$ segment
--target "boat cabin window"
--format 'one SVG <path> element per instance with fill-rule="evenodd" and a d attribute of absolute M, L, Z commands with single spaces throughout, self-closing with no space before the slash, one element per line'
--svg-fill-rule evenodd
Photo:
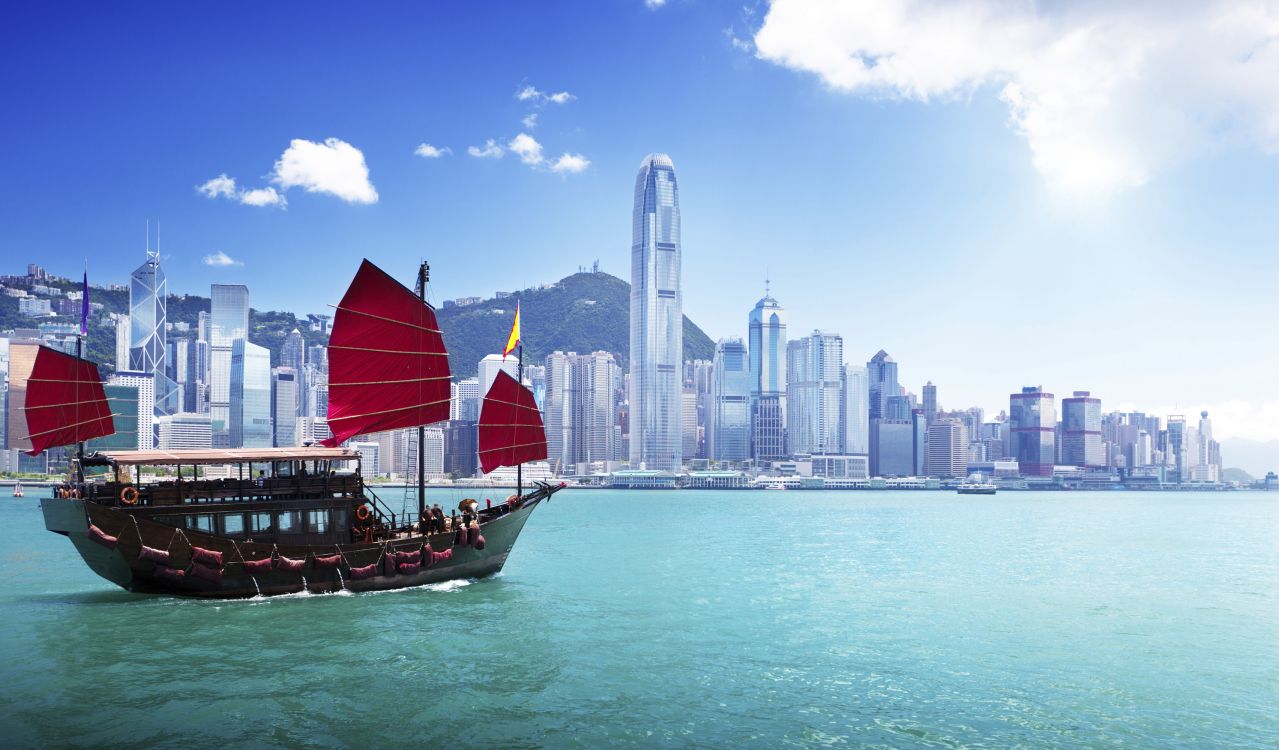
<path fill-rule="evenodd" d="M 283 511 L 278 513 L 278 531 L 281 533 L 297 533 L 301 531 L 301 520 L 299 511 Z"/>
<path fill-rule="evenodd" d="M 269 513 L 254 513 L 249 515 L 250 521 L 250 528 L 253 533 L 269 533 L 272 529 L 272 515 Z"/>
<path fill-rule="evenodd" d="M 245 530 L 244 515 L 238 514 L 225 514 L 221 516 L 222 526 L 222 534 L 229 536 L 243 536 Z"/>
<path fill-rule="evenodd" d="M 185 526 L 187 529 L 213 533 L 213 516 L 210 514 L 200 514 L 196 515 L 189 515 L 185 517 Z"/>
<path fill-rule="evenodd" d="M 294 462 L 277 462 L 273 464 L 273 474 L 277 477 L 284 478 L 293 477 L 295 474 L 295 466 Z"/>
<path fill-rule="evenodd" d="M 347 518 L 349 512 L 345 509 L 335 509 L 331 511 L 332 515 L 332 522 L 336 530 L 342 530 L 347 528 L 348 522 Z"/>
<path fill-rule="evenodd" d="M 307 531 L 314 533 L 322 533 L 327 532 L 329 521 L 329 510 L 312 510 L 307 512 Z"/>

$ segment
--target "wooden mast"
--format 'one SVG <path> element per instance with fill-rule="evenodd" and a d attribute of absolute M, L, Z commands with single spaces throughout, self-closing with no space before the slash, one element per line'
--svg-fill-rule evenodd
<path fill-rule="evenodd" d="M 418 475 L 417 480 L 419 515 L 418 519 L 421 533 L 426 533 L 423 520 L 426 512 L 424 460 L 424 425 L 418 424 L 417 429 L 417 461 Z M 419 299 L 424 305 L 426 301 L 426 285 L 429 281 L 429 262 L 423 261 L 420 266 L 418 276 L 418 293 Z"/>

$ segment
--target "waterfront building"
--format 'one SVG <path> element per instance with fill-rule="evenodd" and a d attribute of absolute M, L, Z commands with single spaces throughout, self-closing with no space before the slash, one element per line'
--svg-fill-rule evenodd
<path fill-rule="evenodd" d="M 360 455 L 360 472 L 362 477 L 369 478 L 382 476 L 383 472 L 381 462 L 382 445 L 378 442 L 373 440 L 366 441 L 353 441 L 348 443 L 349 448 Z"/>
<path fill-rule="evenodd" d="M 138 450 L 141 443 L 138 433 L 139 417 L 148 404 L 142 401 L 139 385 L 135 383 L 126 384 L 120 381 L 104 384 L 104 393 L 111 413 L 114 433 L 87 441 L 85 445 L 86 453 L 115 450 Z"/>
<path fill-rule="evenodd" d="M 212 445 L 210 418 L 208 414 L 178 413 L 157 418 L 158 438 L 158 449 L 163 451 L 210 449 Z"/>
<path fill-rule="evenodd" d="M 229 431 L 229 448 L 251 448 L 272 447 L 271 371 L 269 350 L 243 339 L 235 339 L 232 345 L 228 408 L 230 418 Z"/>
<path fill-rule="evenodd" d="M 332 436 L 331 430 L 329 429 L 325 418 L 316 416 L 309 416 L 297 418 L 297 438 L 299 445 L 305 446 L 315 444 Z"/>
<path fill-rule="evenodd" d="M 842 444 L 840 412 L 843 371 L 843 340 L 836 334 L 814 331 L 811 335 L 788 342 L 787 375 L 787 412 L 788 448 L 792 454 L 804 453 L 809 454 L 838 453 Z"/>
<path fill-rule="evenodd" d="M 844 365 L 842 382 L 841 419 L 842 451 L 847 454 L 869 455 L 869 382 L 866 368 L 859 365 Z"/>
<path fill-rule="evenodd" d="M 291 368 L 297 373 L 302 373 L 305 363 L 306 344 L 299 329 L 294 328 L 286 338 L 281 349 L 280 366 Z"/>
<path fill-rule="evenodd" d="M 942 478 L 966 477 L 969 460 L 968 427 L 960 420 L 947 418 L 938 420 L 927 426 L 927 475 Z"/>
<path fill-rule="evenodd" d="M 1107 464 L 1103 450 L 1101 404 L 1100 399 L 1092 397 L 1088 391 L 1075 391 L 1072 397 L 1062 399 L 1062 464 L 1092 469 L 1105 469 Z"/>
<path fill-rule="evenodd" d="M 120 402 L 121 411 L 126 411 L 131 407 L 135 409 L 135 450 L 151 450 L 155 447 L 154 431 L 155 417 L 154 374 L 150 372 L 140 372 L 124 371 L 115 373 L 106 382 L 106 386 L 120 386 L 130 389 L 134 399 Z M 116 411 L 116 404 L 108 401 L 113 413 Z"/>
<path fill-rule="evenodd" d="M 115 325 L 115 357 L 114 366 L 116 371 L 128 371 L 130 368 L 129 364 L 131 324 L 128 314 L 117 314 L 114 319 Z"/>
<path fill-rule="evenodd" d="M 1016 458 L 1023 476 L 1034 477 L 1052 477 L 1055 463 L 1055 437 L 1056 415 L 1054 395 L 1043 391 L 1042 387 L 1023 387 L 1022 392 L 1010 394 L 1010 414 L 1009 419 L 1012 444 L 1012 458 Z"/>
<path fill-rule="evenodd" d="M 916 431 L 912 420 L 893 420 L 875 419 L 871 421 L 870 440 L 870 471 L 873 476 L 886 477 L 900 477 L 915 476 L 919 474 L 916 470 Z"/>
<path fill-rule="evenodd" d="M 869 406 L 869 419 L 888 418 L 886 413 L 887 399 L 900 393 L 898 382 L 898 365 L 887 352 L 881 349 L 867 362 Z M 899 415 L 901 419 L 906 419 L 909 415 Z"/>
<path fill-rule="evenodd" d="M 467 378 L 455 382 L 456 392 L 453 401 L 456 405 L 457 414 L 451 416 L 451 420 L 458 421 L 478 422 L 479 416 L 482 392 L 478 378 Z"/>
<path fill-rule="evenodd" d="M 544 411 L 547 437 L 548 462 L 554 472 L 561 474 L 584 474 L 592 463 L 609 463 L 615 460 L 616 444 L 614 396 L 620 372 L 611 353 L 599 351 L 586 355 L 556 351 L 545 359 L 546 395 Z"/>
<path fill-rule="evenodd" d="M 443 425 L 444 448 L 442 472 L 446 475 L 453 475 L 461 477 L 474 477 L 478 467 L 478 426 L 476 422 L 450 421 Z"/>
<path fill-rule="evenodd" d="M 273 368 L 271 372 L 272 378 L 272 386 L 271 413 L 273 433 L 273 446 L 278 447 L 291 447 L 297 445 L 296 422 L 299 385 L 298 378 L 298 371 L 291 366 Z"/>
<path fill-rule="evenodd" d="M 246 286 L 213 284 L 211 288 L 211 310 L 209 319 L 210 367 L 209 395 L 211 426 L 214 447 L 232 447 L 230 432 L 232 419 L 230 406 L 231 386 L 232 348 L 235 342 L 247 340 L 249 313 L 248 290 Z"/>
<path fill-rule="evenodd" d="M 651 154 L 643 160 L 636 178 L 633 206 L 629 351 L 630 375 L 630 464 L 631 468 L 673 472 L 680 468 L 682 460 L 680 364 L 683 360 L 683 315 L 682 310 L 680 216 L 677 181 L 672 161 L 664 154 Z"/>
<path fill-rule="evenodd" d="M 687 458 L 703 458 L 701 429 L 699 423 L 698 393 L 692 388 L 686 385 L 681 392 L 681 427 L 682 455 Z"/>
<path fill-rule="evenodd" d="M 130 309 L 129 372 L 151 373 L 155 400 L 154 409 L 157 416 L 178 412 L 181 407 L 176 385 L 166 373 L 167 287 L 166 277 L 160 266 L 160 253 L 147 250 L 147 260 L 131 273 L 129 291 Z"/>
<path fill-rule="evenodd" d="M 936 387 L 930 380 L 923 386 L 922 393 L 922 406 L 925 416 L 926 424 L 930 425 L 936 420 L 938 411 Z"/>
<path fill-rule="evenodd" d="M 711 406 L 707 421 L 707 457 L 715 461 L 741 462 L 749 459 L 751 427 L 750 415 L 751 371 L 746 347 L 740 338 L 720 339 L 716 347 L 712 371 Z"/>
<path fill-rule="evenodd" d="M 783 307 L 769 294 L 766 282 L 766 292 L 749 314 L 748 322 L 751 392 L 751 456 L 759 460 L 777 460 L 786 457 L 785 434 L 785 408 L 787 381 L 787 330 Z"/>
<path fill-rule="evenodd" d="M 808 458 L 811 462 L 811 476 L 832 479 L 847 479 L 862 480 L 870 478 L 868 455 L 847 455 L 831 454 L 829 455 L 814 455 Z"/>
<path fill-rule="evenodd" d="M 505 356 L 498 354 L 488 354 L 481 359 L 477 366 L 477 373 L 480 397 L 487 393 L 498 373 L 504 371 L 513 378 L 519 379 L 518 368 L 518 359 L 514 354 Z"/>

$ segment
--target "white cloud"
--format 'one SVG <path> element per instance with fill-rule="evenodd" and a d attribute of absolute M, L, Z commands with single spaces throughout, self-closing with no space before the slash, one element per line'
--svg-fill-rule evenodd
<path fill-rule="evenodd" d="M 277 205 L 283 207 L 286 203 L 285 197 L 279 193 L 272 187 L 267 187 L 241 191 L 238 196 L 239 200 L 242 204 L 254 206 L 270 206 Z"/>
<path fill-rule="evenodd" d="M 235 198 L 237 194 L 235 180 L 223 173 L 218 176 L 209 180 L 195 189 L 209 198 L 216 198 L 220 197 L 231 198 Z"/>
<path fill-rule="evenodd" d="M 292 187 L 301 187 L 309 192 L 330 194 L 350 203 L 372 204 L 377 202 L 378 194 L 369 179 L 369 172 L 362 152 L 350 144 L 336 138 L 328 138 L 323 143 L 294 139 L 275 164 L 272 181 L 286 190 Z"/>
<path fill-rule="evenodd" d="M 424 158 L 428 158 L 432 159 L 441 157 L 452 153 L 451 149 L 447 147 L 439 148 L 427 143 L 422 143 L 415 148 L 414 154 Z"/>
<path fill-rule="evenodd" d="M 532 129 L 536 127 L 538 122 L 538 113 L 532 113 L 522 118 L 521 122 L 525 128 Z"/>
<path fill-rule="evenodd" d="M 1080 191 L 1138 186 L 1158 172 L 1216 147 L 1242 144 L 1272 153 L 1279 152 L 1279 1 L 1261 0 L 1246 4 L 1224 0 L 1176 3 L 1134 0 L 1105 3 L 1034 3 L 1017 0 L 896 0 L 892 2 L 841 0 L 774 0 L 753 41 L 759 58 L 816 75 L 834 90 L 870 96 L 924 102 L 962 98 L 981 90 L 995 90 L 1009 109 L 1009 124 L 1027 141 L 1035 167 L 1053 186 Z"/>
<path fill-rule="evenodd" d="M 648 8 L 652 9 L 656 9 L 661 7 L 665 5 L 666 0 L 645 0 L 645 4 Z"/>
<path fill-rule="evenodd" d="M 239 267 L 244 265 L 243 262 L 232 258 L 224 252 L 219 251 L 203 257 L 203 263 L 208 266 L 217 267 Z"/>
<path fill-rule="evenodd" d="M 224 173 L 212 179 L 197 187 L 197 191 L 209 198 L 224 198 L 237 201 L 242 204 L 254 206 L 278 206 L 282 208 L 286 205 L 284 196 L 271 187 L 252 189 L 246 189 L 238 188 L 234 179 Z"/>
<path fill-rule="evenodd" d="M 590 161 L 580 154 L 574 154 L 564 153 L 550 165 L 550 169 L 554 172 L 562 174 L 576 174 L 585 171 L 590 165 Z"/>
<path fill-rule="evenodd" d="M 469 155 L 479 158 L 500 158 L 504 153 L 502 146 L 497 143 L 495 139 L 490 138 L 486 140 L 484 147 L 470 146 L 467 150 Z"/>
<path fill-rule="evenodd" d="M 544 160 L 542 153 L 542 146 L 532 137 L 525 133 L 521 133 L 511 140 L 507 146 L 510 151 L 518 155 L 523 163 L 530 165 L 540 165 Z"/>
<path fill-rule="evenodd" d="M 576 99 L 576 96 L 566 91 L 562 91 L 554 93 L 547 93 L 542 91 L 531 85 L 526 85 L 517 91 L 515 95 L 516 99 L 520 101 L 530 101 L 538 105 L 547 103 L 560 104 L 565 104 Z"/>

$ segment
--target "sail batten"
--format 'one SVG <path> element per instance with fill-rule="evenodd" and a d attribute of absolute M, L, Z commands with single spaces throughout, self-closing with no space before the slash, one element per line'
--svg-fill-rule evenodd
<path fill-rule="evenodd" d="M 501 466 L 516 466 L 526 462 L 545 459 L 548 455 L 542 418 L 532 393 L 505 371 L 499 371 L 483 402 L 479 425 L 479 454 L 482 471 L 488 473 Z"/>
<path fill-rule="evenodd" d="M 327 416 L 332 437 L 322 443 L 333 447 L 356 435 L 430 424 L 449 419 L 451 373 L 445 347 L 433 309 L 415 294 L 365 259 L 336 310 L 329 346 L 329 400 Z"/>
<path fill-rule="evenodd" d="M 20 393 L 22 417 L 25 421 L 26 434 L 15 441 L 32 456 L 48 448 L 71 444 L 114 434 L 114 423 L 97 367 L 94 363 L 41 345 L 30 345 L 34 352 L 30 371 L 15 392 Z"/>

